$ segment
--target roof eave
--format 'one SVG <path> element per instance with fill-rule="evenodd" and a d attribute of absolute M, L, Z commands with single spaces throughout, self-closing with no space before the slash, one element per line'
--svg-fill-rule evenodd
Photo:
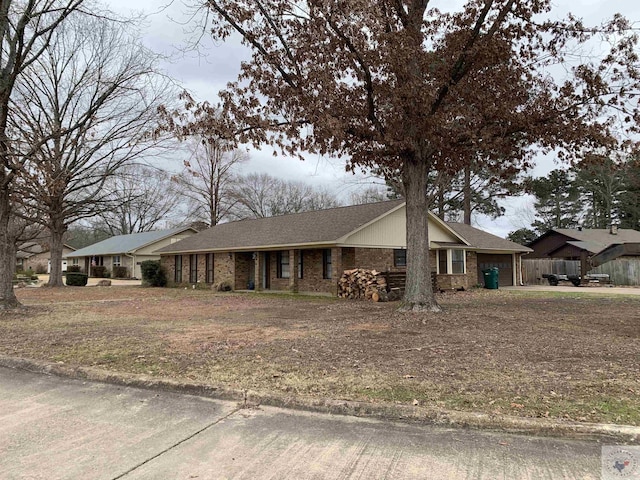
<path fill-rule="evenodd" d="M 339 246 L 336 241 L 328 241 L 324 242 L 318 242 L 300 243 L 288 244 L 266 245 L 254 246 L 232 247 L 204 248 L 196 249 L 178 250 L 162 251 L 163 249 L 154 251 L 153 253 L 161 255 L 172 255 L 198 253 L 215 253 L 238 252 L 269 251 L 274 251 L 287 249 L 306 248 L 314 248 L 312 247 L 325 248 Z"/>

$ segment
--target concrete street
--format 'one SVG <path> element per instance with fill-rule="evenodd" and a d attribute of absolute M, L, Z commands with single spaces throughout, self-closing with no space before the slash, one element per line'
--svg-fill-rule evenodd
<path fill-rule="evenodd" d="M 600 479 L 600 445 L 596 443 L 420 426 L 284 410 L 275 408 L 241 409 L 235 404 L 195 397 L 59 378 L 0 367 L 0 479 L 297 479 L 492 479 Z"/>

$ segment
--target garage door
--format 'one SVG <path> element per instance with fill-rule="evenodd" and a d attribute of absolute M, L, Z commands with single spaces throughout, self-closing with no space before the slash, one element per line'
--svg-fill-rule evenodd
<path fill-rule="evenodd" d="M 499 286 L 513 286 L 513 258 L 511 254 L 479 254 L 477 255 L 478 269 L 478 283 L 484 285 L 482 270 L 494 267 L 499 268 Z"/>

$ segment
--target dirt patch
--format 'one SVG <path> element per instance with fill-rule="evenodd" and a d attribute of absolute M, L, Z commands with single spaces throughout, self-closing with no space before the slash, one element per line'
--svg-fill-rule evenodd
<path fill-rule="evenodd" d="M 263 392 L 278 392 L 363 401 L 442 406 L 449 409 L 534 417 L 546 417 L 640 425 L 640 299 L 617 297 L 544 296 L 502 291 L 477 291 L 440 296 L 443 314 L 398 313 L 396 304 L 379 304 L 286 296 L 218 294 L 209 291 L 116 287 L 109 289 L 23 289 L 17 292 L 21 301 L 32 308 L 0 317 L 0 354 L 98 367 L 114 371 L 145 374 Z"/>

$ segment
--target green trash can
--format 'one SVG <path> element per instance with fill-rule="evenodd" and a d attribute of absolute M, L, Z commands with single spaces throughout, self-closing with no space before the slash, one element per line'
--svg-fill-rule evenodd
<path fill-rule="evenodd" d="M 499 283 L 499 270 L 496 266 L 491 268 L 482 270 L 484 281 L 484 288 L 489 289 L 498 289 Z"/>

